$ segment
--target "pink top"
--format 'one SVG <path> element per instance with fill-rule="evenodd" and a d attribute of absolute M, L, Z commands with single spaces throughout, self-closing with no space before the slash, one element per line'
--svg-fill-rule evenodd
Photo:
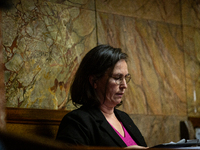
<path fill-rule="evenodd" d="M 138 145 L 136 143 L 129 134 L 121 122 L 120 122 L 123 128 L 124 132 L 124 137 L 110 124 L 115 131 L 117 133 L 127 146 L 136 145 Z"/>

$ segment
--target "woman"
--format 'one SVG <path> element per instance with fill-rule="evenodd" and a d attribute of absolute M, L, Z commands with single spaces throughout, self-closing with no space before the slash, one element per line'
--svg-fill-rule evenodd
<path fill-rule="evenodd" d="M 90 50 L 83 59 L 75 75 L 75 77 L 70 89 L 72 101 L 76 105 L 74 106 L 81 105 L 83 106 L 67 114 L 63 119 L 60 125 L 57 135 L 56 139 L 59 140 L 76 145 L 99 146 L 125 147 L 134 146 L 142 146 L 147 147 L 144 139 L 140 132 L 132 120 L 126 113 L 116 109 L 116 106 L 119 106 L 122 102 L 122 98 L 125 91 L 127 87 L 127 83 L 130 81 L 131 77 L 128 71 L 127 64 L 127 54 L 121 52 L 121 49 L 112 47 L 107 45 L 100 45 Z"/>

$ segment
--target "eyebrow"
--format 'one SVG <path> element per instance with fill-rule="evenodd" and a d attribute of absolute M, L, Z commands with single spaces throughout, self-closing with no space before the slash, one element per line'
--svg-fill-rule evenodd
<path fill-rule="evenodd" d="M 124 75 L 119 73 L 117 74 L 113 74 L 113 76 L 122 76 Z M 125 77 L 131 74 L 129 74 L 129 73 L 125 75 Z"/>

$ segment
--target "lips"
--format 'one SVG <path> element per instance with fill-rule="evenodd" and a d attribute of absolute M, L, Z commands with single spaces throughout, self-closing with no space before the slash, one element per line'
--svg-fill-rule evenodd
<path fill-rule="evenodd" d="M 117 93 L 115 94 L 122 97 L 124 93 Z"/>

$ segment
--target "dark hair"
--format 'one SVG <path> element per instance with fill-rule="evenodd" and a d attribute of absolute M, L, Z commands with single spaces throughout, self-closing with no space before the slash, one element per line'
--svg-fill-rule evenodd
<path fill-rule="evenodd" d="M 78 103 L 79 104 L 86 106 L 99 106 L 100 102 L 98 98 L 92 85 L 90 84 L 89 79 L 90 76 L 94 76 L 96 80 L 97 80 L 104 76 L 105 72 L 110 68 L 111 68 L 111 72 L 118 61 L 122 59 L 127 60 L 128 57 L 127 54 L 123 53 L 120 48 L 114 48 L 108 45 L 100 45 L 95 47 L 87 53 L 80 64 L 80 65 L 75 75 L 75 77 L 70 89 L 71 97 L 73 103 L 76 107 Z"/>

